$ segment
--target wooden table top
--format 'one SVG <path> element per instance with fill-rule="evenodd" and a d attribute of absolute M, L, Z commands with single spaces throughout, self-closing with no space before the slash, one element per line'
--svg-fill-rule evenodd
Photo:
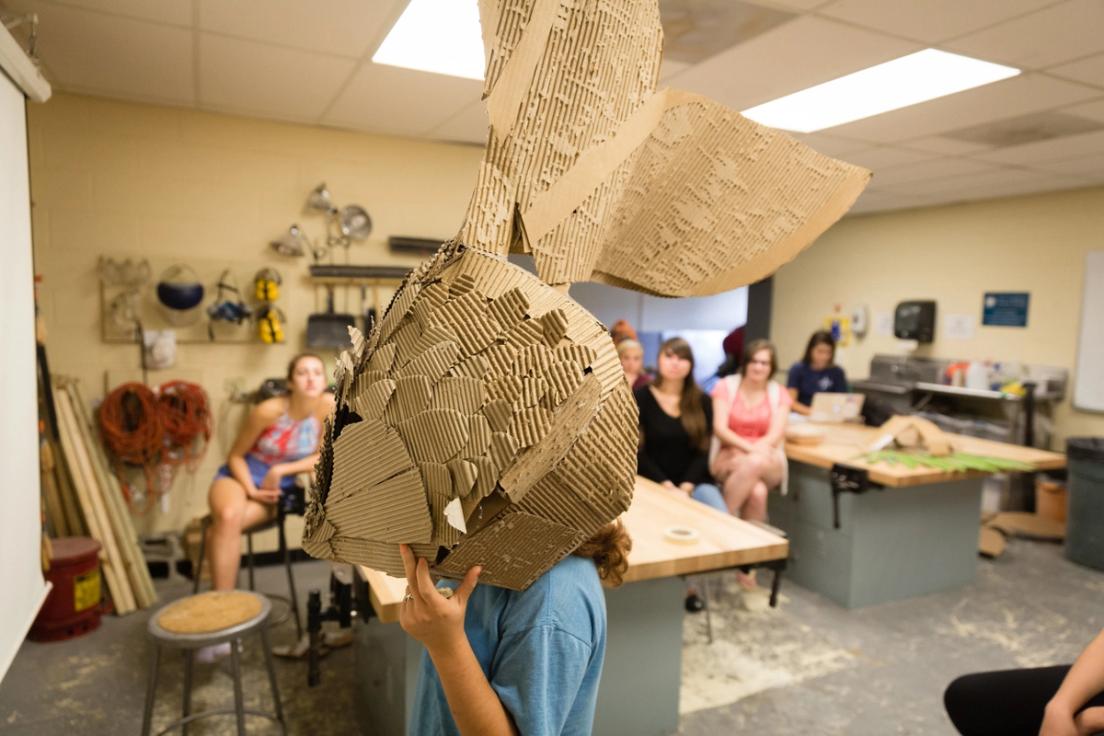
<path fill-rule="evenodd" d="M 633 540 L 625 583 L 716 570 L 786 558 L 790 550 L 787 540 L 769 531 L 695 501 L 680 493 L 668 491 L 648 480 L 638 476 L 631 508 L 621 517 Z M 397 621 L 400 604 L 407 582 L 363 566 L 357 566 L 359 574 L 368 582 L 372 607 L 380 621 L 386 623 Z M 692 544 L 672 542 L 665 538 L 665 532 L 676 525 L 697 531 L 698 539 Z"/>
<path fill-rule="evenodd" d="M 838 463 L 867 470 L 871 481 L 887 486 L 901 487 L 944 482 L 989 475 L 983 472 L 952 473 L 932 468 L 919 467 L 910 469 L 903 466 L 880 463 L 872 465 L 859 458 L 865 453 L 865 448 L 878 438 L 878 428 L 852 424 L 825 424 L 827 436 L 822 443 L 813 445 L 786 443 L 785 452 L 789 460 L 826 468 Z M 959 452 L 1015 460 L 1033 465 L 1037 471 L 1063 468 L 1066 464 L 1066 455 L 1032 448 L 948 433 L 953 449 Z"/>

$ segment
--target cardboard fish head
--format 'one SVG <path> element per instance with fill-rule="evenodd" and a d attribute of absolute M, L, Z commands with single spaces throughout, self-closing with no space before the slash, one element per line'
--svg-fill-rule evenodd
<path fill-rule="evenodd" d="M 484 567 L 482 582 L 522 589 L 628 507 L 634 479 L 637 409 L 623 379 L 615 349 L 604 326 L 567 296 L 498 256 L 451 243 L 408 278 L 367 340 L 355 334 L 353 349 L 340 360 L 337 409 L 325 438 L 307 518 L 303 547 L 314 556 L 360 563 L 401 577 L 403 571 L 397 545 L 408 542 L 443 577 L 460 577 L 476 563 Z"/>
<path fill-rule="evenodd" d="M 565 284 L 590 280 L 666 297 L 712 294 L 756 281 L 791 259 L 845 213 L 867 184 L 869 172 L 826 156 L 697 94 L 656 89 L 662 40 L 657 0 L 479 0 L 487 64 L 484 95 L 489 121 L 488 144 L 459 235 L 407 278 L 378 324 L 339 359 L 337 408 L 327 430 L 306 521 L 304 548 L 315 556 L 367 565 L 398 576 L 403 573 L 397 545 L 407 542 L 441 576 L 457 578 L 478 563 L 485 582 L 521 590 L 630 505 L 638 438 L 636 406 L 622 377 L 616 352 L 606 328 L 566 295 Z M 532 254 L 538 277 L 506 262 L 509 251 Z"/>

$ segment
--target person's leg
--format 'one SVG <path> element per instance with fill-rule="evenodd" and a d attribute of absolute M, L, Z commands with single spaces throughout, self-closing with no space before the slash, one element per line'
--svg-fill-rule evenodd
<path fill-rule="evenodd" d="M 241 551 L 241 531 L 267 518 L 274 511 L 273 507 L 247 499 L 245 490 L 239 482 L 232 478 L 220 477 L 215 480 L 209 492 L 209 502 L 213 521 L 208 540 L 208 558 L 211 564 L 212 586 L 214 590 L 230 590 L 236 587 Z"/>
<path fill-rule="evenodd" d="M 724 482 L 723 493 L 729 513 L 737 516 L 746 501 L 763 470 L 765 459 L 759 453 L 749 453 L 734 459 L 734 468 Z"/>
<path fill-rule="evenodd" d="M 767 515 L 767 506 L 768 486 L 761 479 L 753 485 L 751 490 L 740 511 L 740 518 L 749 521 L 757 521 L 762 522 L 766 521 Z"/>
<path fill-rule="evenodd" d="M 728 513 L 728 508 L 723 495 L 718 487 L 712 484 L 698 484 L 690 495 L 695 500 L 725 513 Z"/>
<path fill-rule="evenodd" d="M 1051 667 L 975 673 L 959 677 L 948 686 L 944 694 L 944 703 L 949 718 L 962 736 L 987 736 L 991 735 L 1010 736 L 1038 736 L 1046 704 L 1054 694 L 1068 671 L 1070 666 Z"/>

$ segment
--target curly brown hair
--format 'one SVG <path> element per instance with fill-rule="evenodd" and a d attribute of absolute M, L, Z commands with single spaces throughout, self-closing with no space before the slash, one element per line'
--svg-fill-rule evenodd
<path fill-rule="evenodd" d="M 596 567 L 600 578 L 606 587 L 617 587 L 621 585 L 628 566 L 628 555 L 632 547 L 632 539 L 618 519 L 602 527 L 589 539 L 572 553 L 576 556 L 592 559 Z"/>

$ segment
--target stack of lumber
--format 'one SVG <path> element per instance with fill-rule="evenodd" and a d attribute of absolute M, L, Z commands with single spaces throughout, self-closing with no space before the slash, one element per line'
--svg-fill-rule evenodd
<path fill-rule="evenodd" d="M 66 473 L 49 473 L 45 460 L 56 461 L 54 457 L 44 458 L 43 471 L 47 517 L 57 536 L 85 532 L 101 543 L 101 566 L 116 612 L 122 615 L 153 605 L 157 597 L 119 481 L 109 469 L 108 461 L 94 429 L 89 410 L 74 379 L 54 375 L 53 394 L 57 417 L 57 428 Z M 49 443 L 43 443 L 43 452 L 52 455 Z M 69 481 L 59 483 L 55 480 L 64 477 Z"/>

